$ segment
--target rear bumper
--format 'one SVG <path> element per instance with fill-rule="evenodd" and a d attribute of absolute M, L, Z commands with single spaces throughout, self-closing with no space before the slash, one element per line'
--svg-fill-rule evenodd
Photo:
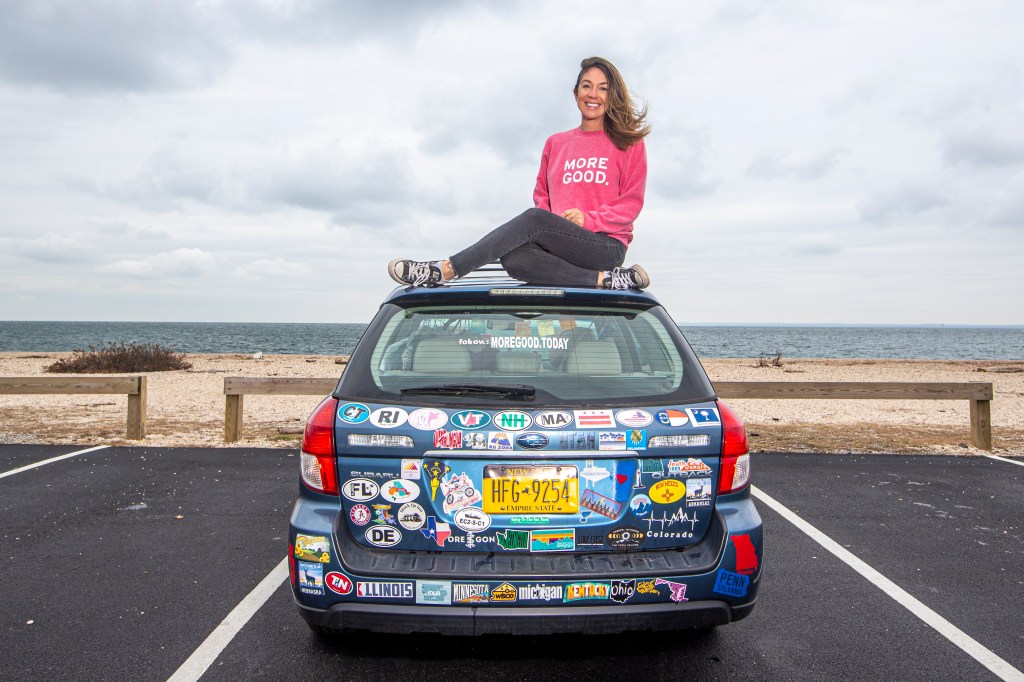
<path fill-rule="evenodd" d="M 727 524 L 722 514 L 716 511 L 706 535 L 702 541 L 683 550 L 671 549 L 640 552 L 616 552 L 531 553 L 527 562 L 522 554 L 485 552 L 419 552 L 375 549 L 358 543 L 352 536 L 342 514 L 335 516 L 332 530 L 342 568 L 349 574 L 406 580 L 424 577 L 436 580 L 542 580 L 593 580 L 628 577 L 633 578 L 688 575 L 696 575 L 713 571 L 721 560 L 728 537 Z"/>
<path fill-rule="evenodd" d="M 554 553 L 395 552 L 362 547 L 351 541 L 343 527 L 339 528 L 337 502 L 299 499 L 292 514 L 290 544 L 298 533 L 331 538 L 330 561 L 321 564 L 292 560 L 292 590 L 299 612 L 312 627 L 333 630 L 365 630 L 394 633 L 501 634 L 617 633 L 627 631 L 675 630 L 725 624 L 745 618 L 755 606 L 763 572 L 762 522 L 746 491 L 719 498 L 713 523 L 701 543 L 681 550 L 578 554 Z"/>
<path fill-rule="evenodd" d="M 547 607 L 528 608 L 522 607 L 454 607 L 339 603 L 325 610 L 317 609 L 296 602 L 300 614 L 312 626 L 336 630 L 364 630 L 397 634 L 432 633 L 460 636 L 489 634 L 529 635 L 568 634 L 614 634 L 630 631 L 664 631 L 722 625 L 745 618 L 753 609 L 755 601 L 737 606 L 714 600 L 691 603 L 609 606 Z"/>

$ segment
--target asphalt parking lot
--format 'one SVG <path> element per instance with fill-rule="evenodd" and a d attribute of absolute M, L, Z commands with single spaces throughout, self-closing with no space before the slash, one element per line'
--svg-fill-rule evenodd
<path fill-rule="evenodd" d="M 325 639 L 314 635 L 296 613 L 286 580 L 282 580 L 218 652 L 201 679 L 486 679 L 490 680 L 715 679 L 1024 679 L 1024 459 L 931 456 L 755 454 L 754 482 L 765 527 L 765 576 L 758 605 L 748 619 L 704 634 L 674 633 L 605 637 L 475 638 L 364 635 Z M 0 679 L 168 680 L 284 557 L 289 515 L 298 484 L 295 450 L 102 448 L 33 468 L 21 468 L 82 449 L 69 446 L 0 446 Z M 802 521 L 869 566 L 858 572 L 795 524 Z M 886 578 L 910 598 L 902 603 L 884 590 Z"/>

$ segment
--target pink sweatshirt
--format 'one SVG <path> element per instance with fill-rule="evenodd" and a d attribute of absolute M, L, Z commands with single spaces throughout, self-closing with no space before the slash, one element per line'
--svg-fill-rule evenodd
<path fill-rule="evenodd" d="M 534 195 L 535 205 L 559 215 L 571 208 L 578 208 L 585 213 L 584 228 L 595 233 L 605 233 L 628 246 L 632 240 L 633 224 L 643 205 L 647 170 L 646 150 L 642 140 L 624 151 L 618 149 L 603 131 L 584 132 L 577 128 L 549 136 L 544 147 Z"/>

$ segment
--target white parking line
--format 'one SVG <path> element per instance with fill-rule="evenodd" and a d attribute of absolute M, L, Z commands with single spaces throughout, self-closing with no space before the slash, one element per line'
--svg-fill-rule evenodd
<path fill-rule="evenodd" d="M 819 544 L 863 576 L 881 590 L 1003 680 L 1024 681 L 1024 674 L 949 622 L 880 573 L 783 505 L 753 485 L 751 489 L 754 496 L 778 513 Z"/>
<path fill-rule="evenodd" d="M 1024 461 L 1019 461 L 1011 459 L 993 455 L 986 454 L 983 456 L 993 459 L 1013 464 L 1020 466 L 1024 466 Z"/>
<path fill-rule="evenodd" d="M 195 682 L 200 678 L 241 629 L 262 606 L 283 582 L 288 579 L 288 558 L 281 561 L 224 619 L 219 625 L 167 681 L 170 682 Z"/>
<path fill-rule="evenodd" d="M 106 445 L 102 445 L 62 455 L 20 467 L 1 473 L 0 474 L 0 479 L 62 460 L 109 447 Z"/>

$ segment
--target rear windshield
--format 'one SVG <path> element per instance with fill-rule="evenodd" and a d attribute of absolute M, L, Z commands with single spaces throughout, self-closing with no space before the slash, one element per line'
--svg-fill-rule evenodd
<path fill-rule="evenodd" d="M 336 395 L 365 401 L 428 404 L 490 404 L 513 401 L 535 406 L 678 403 L 706 399 L 714 394 L 709 381 L 678 329 L 661 307 L 642 309 L 527 306 L 503 307 L 481 306 L 452 309 L 433 307 L 405 309 L 390 305 L 384 306 L 358 345 L 343 376 Z"/>

